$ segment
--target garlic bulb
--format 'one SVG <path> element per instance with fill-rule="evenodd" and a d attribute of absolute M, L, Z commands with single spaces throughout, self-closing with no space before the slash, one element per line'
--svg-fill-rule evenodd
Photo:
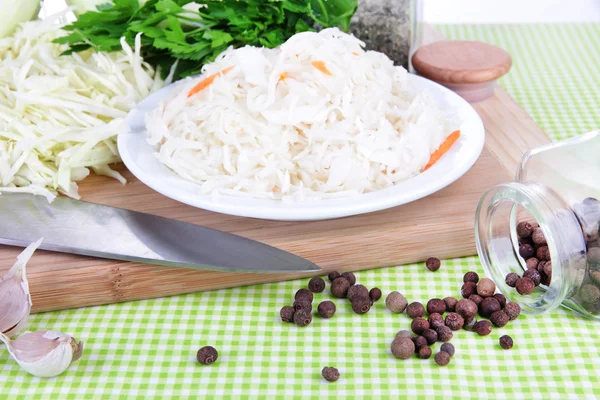
<path fill-rule="evenodd" d="M 42 377 L 52 377 L 60 375 L 69 367 L 72 362 L 81 358 L 83 350 L 83 342 L 77 343 L 73 337 L 59 332 L 47 331 L 29 332 L 19 336 L 16 340 L 9 339 L 6 335 L 0 334 L 0 340 L 5 343 L 10 354 L 25 371 L 35 376 Z"/>
<path fill-rule="evenodd" d="M 39 246 L 43 239 L 39 240 L 31 244 L 17 257 L 17 261 L 0 281 L 0 332 L 9 337 L 13 337 L 17 334 L 25 327 L 30 311 L 32 305 L 26 273 L 26 264 L 32 256 L 34 252 Z"/>

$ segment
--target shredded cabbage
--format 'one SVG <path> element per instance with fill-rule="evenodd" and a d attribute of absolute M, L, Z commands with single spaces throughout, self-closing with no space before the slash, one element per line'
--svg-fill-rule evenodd
<path fill-rule="evenodd" d="M 99 53 L 91 50 L 69 56 L 60 56 L 67 47 L 52 43 L 53 39 L 65 34 L 58 23 L 59 15 L 48 19 L 28 22 L 21 25 L 11 37 L 0 39 L 0 192 L 26 192 L 45 196 L 50 202 L 59 192 L 74 198 L 79 198 L 77 182 L 88 176 L 91 168 L 97 174 L 110 176 L 124 183 L 125 179 L 108 165 L 120 161 L 116 143 L 116 135 L 125 126 L 124 117 L 139 101 L 153 91 L 163 86 L 159 73 L 141 59 L 139 35 L 133 49 L 122 40 L 123 52 Z"/>
<path fill-rule="evenodd" d="M 433 97 L 410 86 L 406 69 L 397 66 L 383 53 L 363 50 L 364 44 L 354 37 L 333 28 L 316 33 L 308 32 L 296 34 L 276 50 L 248 46 L 223 52 L 214 63 L 205 65 L 201 78 L 181 82 L 180 88 L 147 116 L 148 142 L 156 147 L 158 160 L 186 179 L 200 184 L 199 193 L 290 200 L 307 200 L 355 195 L 388 187 L 417 175 L 427 163 L 431 155 L 456 127 L 456 121 L 440 109 Z M 191 89 L 212 74 L 217 74 L 214 80 L 196 94 L 188 97 Z"/>

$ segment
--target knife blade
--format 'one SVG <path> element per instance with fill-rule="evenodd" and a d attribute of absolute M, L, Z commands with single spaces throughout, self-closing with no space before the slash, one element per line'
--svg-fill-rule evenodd
<path fill-rule="evenodd" d="M 0 198 L 0 244 L 24 247 L 43 236 L 44 240 L 40 248 L 46 250 L 112 259 L 170 266 L 223 271 L 266 272 L 300 272 L 319 271 L 320 267 L 296 255 L 250 239 L 197 225 L 148 214 L 60 197 L 49 203 L 44 197 L 20 193 L 3 193 Z"/>

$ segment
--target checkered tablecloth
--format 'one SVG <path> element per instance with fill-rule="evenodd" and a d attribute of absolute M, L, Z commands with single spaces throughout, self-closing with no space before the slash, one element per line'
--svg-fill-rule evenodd
<path fill-rule="evenodd" d="M 281 306 L 291 304 L 295 290 L 306 286 L 306 279 L 122 304 L 33 315 L 29 330 L 54 329 L 69 333 L 87 342 L 84 357 L 61 376 L 51 379 L 35 378 L 21 371 L 4 349 L 0 348 L 0 398 L 70 399 L 99 398 L 175 398 L 196 397 L 257 398 L 276 397 L 289 399 L 382 397 L 387 398 L 514 398 L 541 399 L 590 398 L 600 395 L 600 323 L 586 320 L 562 308 L 541 317 L 523 317 L 483 338 L 466 331 L 456 332 L 453 341 L 457 352 L 447 367 L 438 367 L 433 360 L 397 360 L 390 354 L 389 346 L 397 330 L 409 328 L 410 321 L 406 314 L 392 315 L 381 300 L 367 315 L 354 315 L 347 301 L 336 301 L 338 312 L 330 321 L 316 318 L 309 327 L 301 328 L 280 322 L 278 314 Z M 439 26 L 448 38 L 482 40 L 497 44 L 509 51 L 514 59 L 514 67 L 501 83 L 553 139 L 567 138 L 600 127 L 600 25 L 596 24 L 548 25 Z M 357 273 L 358 281 L 369 287 L 379 286 L 385 294 L 398 289 L 411 301 L 425 301 L 431 297 L 458 296 L 463 274 L 469 270 L 483 273 L 477 257 L 444 261 L 439 272 L 429 272 L 421 263 Z M 195 361 L 196 350 L 205 345 L 212 345 L 219 350 L 220 359 L 213 366 L 200 366 Z M 341 380 L 331 385 L 320 378 L 322 366 L 336 366 L 341 372 Z M 503 351 L 498 344 L 498 337 L 510 334 L 516 344 L 511 351 Z M 331 298 L 327 293 L 315 295 L 315 302 Z"/>

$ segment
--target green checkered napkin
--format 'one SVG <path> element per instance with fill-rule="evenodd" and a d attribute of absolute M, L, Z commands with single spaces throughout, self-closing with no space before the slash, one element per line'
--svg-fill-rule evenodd
<path fill-rule="evenodd" d="M 20 371 L 4 349 L 0 350 L 0 395 L 2 399 L 33 398 L 38 399 L 133 398 L 177 398 L 194 397 L 259 398 L 276 397 L 289 399 L 382 397 L 387 398 L 516 398 L 541 399 L 592 398 L 600 393 L 600 325 L 561 309 L 540 317 L 523 317 L 485 338 L 465 331 L 455 333 L 456 354 L 448 367 L 437 367 L 432 360 L 397 360 L 389 353 L 389 344 L 398 330 L 409 328 L 410 320 L 406 315 L 392 315 L 380 300 L 369 314 L 360 316 L 353 313 L 347 301 L 337 300 L 338 312 L 331 320 L 315 319 L 309 327 L 301 328 L 280 322 L 278 315 L 281 306 L 291 304 L 295 290 L 306 286 L 306 279 L 108 306 L 33 315 L 30 321 L 30 330 L 54 329 L 70 333 L 86 342 L 85 356 L 61 376 L 53 379 L 39 379 Z M 595 24 L 548 25 L 439 26 L 448 38 L 482 40 L 497 44 L 509 51 L 514 59 L 514 67 L 501 83 L 553 139 L 567 138 L 600 126 L 600 24 Z M 482 271 L 477 257 L 444 261 L 441 269 L 433 274 L 420 264 L 374 270 L 357 273 L 358 281 L 369 287 L 379 286 L 385 294 L 399 289 L 412 301 L 459 294 L 462 275 L 469 270 Z M 195 351 L 207 344 L 215 346 L 221 355 L 216 364 L 206 367 L 195 363 Z M 341 379 L 330 385 L 320 378 L 321 367 L 332 365 L 341 371 Z M 510 334 L 516 343 L 511 351 L 503 351 L 498 344 L 498 337 Z M 315 295 L 315 302 L 331 298 L 327 293 Z"/>

